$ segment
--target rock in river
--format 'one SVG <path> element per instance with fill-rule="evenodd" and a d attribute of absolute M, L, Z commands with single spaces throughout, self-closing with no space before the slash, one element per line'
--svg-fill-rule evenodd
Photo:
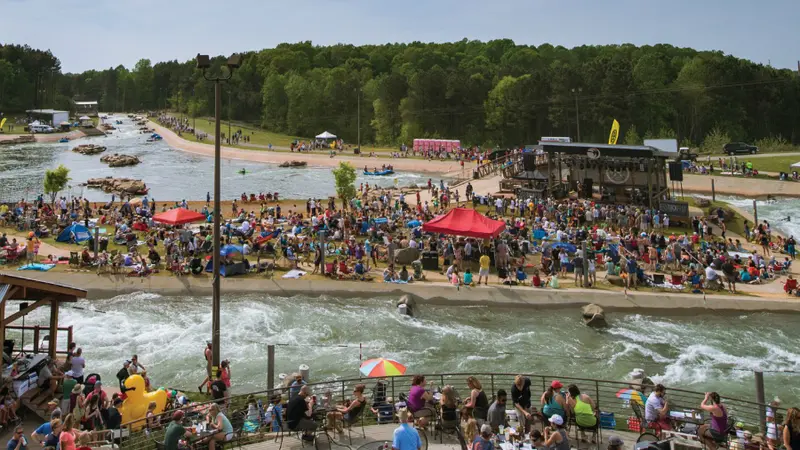
<path fill-rule="evenodd" d="M 106 147 L 92 144 L 83 144 L 73 148 L 72 151 L 75 152 L 86 155 L 92 155 L 101 153 L 106 151 Z"/>
<path fill-rule="evenodd" d="M 100 161 L 106 163 L 111 167 L 118 167 L 137 165 L 142 161 L 137 157 L 132 155 L 116 154 L 111 155 L 106 155 L 101 157 Z"/>

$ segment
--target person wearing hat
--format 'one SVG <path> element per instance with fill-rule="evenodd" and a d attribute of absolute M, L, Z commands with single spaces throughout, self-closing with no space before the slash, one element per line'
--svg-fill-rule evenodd
<path fill-rule="evenodd" d="M 563 384 L 558 380 L 553 380 L 547 390 L 542 395 L 540 400 L 542 407 L 542 414 L 548 419 L 555 414 L 564 417 L 566 409 L 566 402 L 563 395 L 560 393 L 560 389 L 563 388 Z"/>
<path fill-rule="evenodd" d="M 553 450 L 571 450 L 567 433 L 564 428 L 564 420 L 562 416 L 558 414 L 554 414 L 549 419 L 551 426 L 546 428 L 544 432 L 545 440 L 545 446 Z"/>
<path fill-rule="evenodd" d="M 393 431 L 392 450 L 420 450 L 422 447 L 422 442 L 418 432 L 414 426 L 414 415 L 406 408 L 401 408 L 398 413 L 400 425 Z"/>
<path fill-rule="evenodd" d="M 42 397 L 41 404 L 53 398 L 58 387 L 60 380 L 64 378 L 63 374 L 56 366 L 54 360 L 50 359 L 39 371 L 37 383 L 39 390 L 37 397 Z"/>
<path fill-rule="evenodd" d="M 178 450 L 178 443 L 181 438 L 187 437 L 187 438 L 191 436 L 191 431 L 185 429 L 182 424 L 184 417 L 184 413 L 182 410 L 178 410 L 173 413 L 171 421 L 167 427 L 164 439 L 164 444 L 165 450 Z"/>
<path fill-rule="evenodd" d="M 130 376 L 129 369 L 131 363 L 130 359 L 123 362 L 123 367 L 117 372 L 116 376 L 119 382 L 120 392 L 125 392 L 126 388 L 124 384 L 126 379 Z"/>
<path fill-rule="evenodd" d="M 624 445 L 624 441 L 619 436 L 613 435 L 608 437 L 608 445 L 607 449 L 610 450 L 622 450 L 622 449 Z"/>

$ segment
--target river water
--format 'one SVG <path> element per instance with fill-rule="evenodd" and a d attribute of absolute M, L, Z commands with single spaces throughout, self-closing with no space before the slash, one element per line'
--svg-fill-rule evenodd
<path fill-rule="evenodd" d="M 62 164 L 69 168 L 72 181 L 69 191 L 72 195 L 85 196 L 92 201 L 107 201 L 111 196 L 102 191 L 78 186 L 88 179 L 109 176 L 142 179 L 151 189 L 149 194 L 158 200 L 205 200 L 206 193 L 213 190 L 213 158 L 172 149 L 165 141 L 147 143 L 148 134 L 140 134 L 128 117 L 112 117 L 108 120 L 121 119 L 125 122 L 108 137 L 83 138 L 66 143 L 47 143 L 10 146 L 0 146 L 0 201 L 14 201 L 20 198 L 32 198 L 41 193 L 45 170 Z M 274 164 L 222 159 L 222 199 L 237 199 L 242 193 L 279 192 L 282 198 L 326 198 L 334 193 L 334 181 L 331 169 L 326 167 L 280 168 Z M 365 177 L 359 172 L 356 183 L 368 183 L 384 187 L 426 184 L 429 177 L 436 182 L 442 178 L 437 174 L 402 172 L 383 177 Z M 143 162 L 135 166 L 110 168 L 99 160 L 102 155 L 115 153 L 137 155 Z M 90 143 L 103 145 L 108 148 L 103 154 L 87 156 L 72 152 L 74 146 Z M 247 174 L 238 173 L 244 169 Z"/>
<path fill-rule="evenodd" d="M 310 365 L 313 380 L 358 377 L 359 358 L 390 357 L 407 365 L 410 372 L 442 373 L 471 371 L 522 372 L 620 380 L 633 368 L 642 368 L 658 382 L 698 390 L 717 390 L 731 396 L 754 398 L 752 369 L 800 371 L 800 350 L 797 345 L 799 316 L 759 313 L 728 315 L 655 316 L 623 313 L 610 314 L 610 329 L 598 332 L 583 325 L 578 310 L 511 310 L 482 307 L 421 307 L 418 321 L 397 316 L 391 298 L 345 299 L 300 296 L 289 298 L 252 294 L 240 296 L 224 296 L 221 317 L 222 357 L 231 360 L 235 390 L 241 393 L 265 387 L 267 344 L 283 344 L 276 347 L 277 372 L 293 373 L 301 363 Z M 61 308 L 61 323 L 75 325 L 75 338 L 87 356 L 87 370 L 112 378 L 125 359 L 137 353 L 156 384 L 192 389 L 204 378 L 203 349 L 211 327 L 211 297 L 163 297 L 155 294 L 139 293 L 77 304 L 80 309 Z M 767 396 L 778 395 L 790 404 L 800 398 L 800 378 L 793 374 L 765 373 Z M 28 315 L 28 323 L 46 323 L 45 312 Z"/>

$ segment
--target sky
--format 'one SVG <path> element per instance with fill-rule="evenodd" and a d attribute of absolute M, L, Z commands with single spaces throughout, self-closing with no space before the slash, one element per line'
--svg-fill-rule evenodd
<path fill-rule="evenodd" d="M 518 44 L 537 45 L 548 43 L 566 46 L 632 43 L 638 45 L 663 43 L 702 50 L 715 50 L 776 67 L 796 69 L 800 54 L 800 0 L 355 0 L 225 0 L 97 0 L 79 3 L 53 0 L 0 0 L 0 43 L 27 44 L 35 48 L 49 49 L 60 59 L 64 73 L 123 66 L 131 68 L 140 58 L 149 58 L 153 62 L 191 59 L 198 53 L 227 55 L 234 52 L 270 48 L 282 42 L 312 41 L 316 45 L 347 43 L 359 45 L 417 41 L 432 42 L 510 38 Z"/>

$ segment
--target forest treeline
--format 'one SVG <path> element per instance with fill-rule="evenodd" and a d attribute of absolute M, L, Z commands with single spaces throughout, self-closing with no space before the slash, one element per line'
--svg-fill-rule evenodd
<path fill-rule="evenodd" d="M 535 143 L 541 136 L 576 136 L 578 117 L 582 141 L 606 141 L 613 118 L 621 123 L 622 142 L 636 143 L 647 137 L 675 138 L 698 147 L 706 141 L 742 140 L 751 142 L 765 139 L 792 144 L 800 142 L 800 80 L 794 71 L 774 68 L 724 54 L 663 45 L 637 47 L 629 44 L 567 48 L 545 44 L 537 46 L 519 45 L 508 39 L 485 42 L 464 40 L 450 43 L 315 46 L 308 42 L 281 44 L 275 48 L 245 53 L 242 66 L 223 87 L 223 118 L 258 124 L 271 131 L 310 137 L 326 129 L 353 143 L 357 139 L 359 110 L 362 141 L 388 145 L 410 143 L 414 137 L 460 139 L 463 143 L 508 146 Z M 168 108 L 193 116 L 213 116 L 213 84 L 204 80 L 193 59 L 155 63 L 143 58 L 132 68 L 122 67 L 62 74 L 59 59 L 50 53 L 25 46 L 0 45 L 0 111 L 17 112 L 34 107 L 70 108 L 70 100 L 98 100 L 102 111 L 150 110 Z M 212 58 L 212 72 L 218 72 L 226 57 Z"/>

